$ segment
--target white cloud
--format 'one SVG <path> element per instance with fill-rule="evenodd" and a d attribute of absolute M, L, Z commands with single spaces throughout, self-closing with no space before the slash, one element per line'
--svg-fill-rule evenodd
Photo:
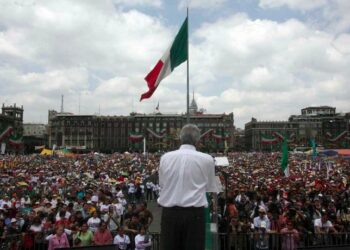
<path fill-rule="evenodd" d="M 117 4 L 121 4 L 127 6 L 146 6 L 161 7 L 162 5 L 162 1 L 160 0 L 112 0 Z"/>
<path fill-rule="evenodd" d="M 338 42 L 338 46 L 346 50 L 347 36 L 341 37 L 333 42 L 333 34 L 322 31 L 318 31 L 297 20 L 291 20 L 281 23 L 268 20 L 253 20 L 243 14 L 238 14 L 225 19 L 220 19 L 213 23 L 204 24 L 195 34 L 195 38 L 201 42 L 193 48 L 192 57 L 193 64 L 192 71 L 210 72 L 217 79 L 215 89 L 223 88 L 223 93 L 213 95 L 209 84 L 198 82 L 193 83 L 207 88 L 207 102 L 205 97 L 201 98 L 205 104 L 209 104 L 208 111 L 215 112 L 234 110 L 236 121 L 239 116 L 238 126 L 242 127 L 253 116 L 259 119 L 273 119 L 286 120 L 290 114 L 298 114 L 300 109 L 311 104 L 318 105 L 324 104 L 335 106 L 341 110 L 347 110 L 350 103 L 344 93 L 350 93 L 350 88 L 344 79 L 348 76 L 348 66 L 350 62 L 350 56 L 339 52 L 332 44 Z M 210 102 L 216 96 L 215 103 Z M 220 78 L 225 80 L 220 82 Z"/>
<path fill-rule="evenodd" d="M 310 15 L 307 21 L 314 25 L 318 28 L 323 29 L 327 29 L 329 32 L 337 34 L 341 32 L 347 31 L 350 27 L 350 17 L 348 13 L 350 8 L 350 1 L 346 0 L 259 0 L 259 6 L 266 9 L 271 8 L 278 8 L 286 6 L 287 7 L 294 10 L 298 10 L 308 14 L 311 13 L 311 14 L 315 13 L 315 15 Z"/>
<path fill-rule="evenodd" d="M 323 10 L 323 16 L 326 22 L 326 27 L 327 27 L 329 31 L 334 33 L 339 34 L 342 32 L 349 32 L 350 26 L 350 17 L 349 13 L 350 7 L 350 1 L 346 0 L 328 0 L 328 6 L 327 4 Z"/>
<path fill-rule="evenodd" d="M 66 67 L 80 65 L 87 65 L 94 70 L 105 70 L 108 64 L 108 70 L 116 73 L 125 72 L 125 64 L 134 62 L 132 70 L 143 65 L 150 58 L 154 57 L 154 53 L 163 43 L 168 42 L 170 34 L 156 19 L 134 10 L 124 12 L 116 10 L 111 12 L 111 5 L 91 5 L 68 1 L 49 1 L 39 5 L 33 5 L 21 11 L 17 11 L 18 5 L 9 5 L 1 11 L 4 17 L 1 21 L 3 25 L 11 27 L 2 34 L 7 38 L 8 43 L 16 47 L 17 53 L 22 55 L 21 57 L 27 58 L 46 67 Z"/>
<path fill-rule="evenodd" d="M 332 44 L 335 50 L 341 54 L 346 55 L 350 54 L 350 34 L 345 34 L 343 33 L 335 39 L 334 40 L 332 43 Z"/>
<path fill-rule="evenodd" d="M 166 27 L 161 20 L 131 8 L 126 11 L 121 8 L 116 8 L 113 1 L 47 1 L 30 3 L 25 1 L 4 1 L 0 1 L 0 76 L 1 102 L 23 104 L 25 111 L 25 121 L 47 121 L 47 109 L 60 109 L 60 94 L 65 94 L 65 110 L 78 113 L 78 100 L 80 95 L 80 114 L 94 114 L 101 106 L 101 114 L 116 115 L 125 115 L 133 111 L 144 113 L 152 112 L 159 101 L 161 113 L 185 113 L 186 63 L 180 66 L 162 82 L 152 98 L 139 103 L 139 96 L 147 90 L 144 77 L 161 56 L 173 38 L 179 27 Z M 234 111 L 236 124 L 241 128 L 253 116 L 262 120 L 287 119 L 288 115 L 299 113 L 301 108 L 312 105 L 327 105 L 336 106 L 338 110 L 349 111 L 350 103 L 348 96 L 350 85 L 346 82 L 350 77 L 349 32 L 344 32 L 334 37 L 333 31 L 316 29 L 312 26 L 295 19 L 280 22 L 264 19 L 254 19 L 245 14 L 238 13 L 209 23 L 204 23 L 190 35 L 190 88 L 195 90 L 195 94 L 199 107 L 205 108 L 208 113 L 228 113 Z"/>
<path fill-rule="evenodd" d="M 25 121 L 46 121 L 47 109 L 59 107 L 60 94 L 65 94 L 66 110 L 76 112 L 79 93 L 85 93 L 81 97 L 81 113 L 95 113 L 99 104 L 106 113 L 121 114 L 126 114 L 132 110 L 125 100 L 134 96 L 137 103 L 138 97 L 145 88 L 144 76 L 160 56 L 160 51 L 167 47 L 174 31 L 164 27 L 159 20 L 135 10 L 125 11 L 115 9 L 111 1 L 48 1 L 30 4 L 18 1 L 7 2 L 3 1 L 0 5 L 0 86 L 2 90 L 1 101 L 10 104 L 16 102 L 25 106 Z M 110 91 L 118 89 L 125 91 Z"/>
<path fill-rule="evenodd" d="M 319 8 L 324 6 L 327 2 L 327 0 L 260 0 L 259 6 L 263 8 L 274 8 L 278 7 L 287 6 L 292 9 L 303 10 L 311 10 Z"/>
<path fill-rule="evenodd" d="M 222 6 L 224 6 L 222 5 L 228 1 L 226 0 L 204 0 L 206 1 L 200 0 L 181 0 L 179 6 L 180 8 L 184 8 L 188 7 L 192 9 L 209 9 L 218 8 Z"/>

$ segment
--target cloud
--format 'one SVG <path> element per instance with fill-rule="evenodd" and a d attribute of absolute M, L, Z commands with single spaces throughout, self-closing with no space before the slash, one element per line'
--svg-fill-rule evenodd
<path fill-rule="evenodd" d="M 130 107 L 125 106 L 127 98 L 140 95 L 145 86 L 143 78 L 160 56 L 160 51 L 167 47 L 174 32 L 171 27 L 166 27 L 156 18 L 133 9 L 126 11 L 115 9 L 111 1 L 50 1 L 29 3 L 24 1 L 2 1 L 0 5 L 0 86 L 2 90 L 1 101 L 11 104 L 15 102 L 25 105 L 25 121 L 44 121 L 48 109 L 59 107 L 60 94 L 65 94 L 65 110 L 77 113 L 78 96 L 81 92 L 81 112 L 88 113 L 96 112 L 99 104 L 104 107 L 106 112 L 113 111 L 114 114 L 126 114 L 131 111 Z M 111 89 L 130 90 L 135 85 L 134 92 L 111 91 Z M 110 107 L 116 105 L 109 110 L 105 107 Z"/>
<path fill-rule="evenodd" d="M 341 34 L 332 42 L 333 47 L 338 51 L 336 52 L 338 52 L 343 55 L 349 55 L 350 53 L 350 34 L 343 34 L 345 33 Z"/>
<path fill-rule="evenodd" d="M 298 20 L 291 19 L 281 23 L 269 20 L 253 19 L 244 14 L 237 14 L 225 19 L 220 19 L 215 22 L 203 24 L 194 34 L 196 40 L 201 41 L 193 48 L 192 57 L 193 64 L 191 72 L 208 72 L 213 75 L 214 83 L 209 79 L 210 84 L 201 81 L 192 83 L 203 87 L 206 96 L 200 98 L 199 106 L 208 105 L 207 112 L 217 112 L 234 110 L 237 123 L 240 127 L 253 116 L 259 119 L 271 119 L 286 120 L 290 114 L 298 114 L 300 108 L 311 105 L 321 105 L 325 104 L 335 106 L 340 110 L 346 110 L 349 103 L 344 93 L 349 93 L 350 88 L 346 82 L 348 74 L 349 55 L 339 52 L 339 50 L 347 51 L 347 36 L 342 36 L 334 41 L 333 34 L 323 31 L 319 31 Z M 221 94 L 213 95 L 212 84 L 217 90 L 223 85 Z M 333 45 L 337 43 L 337 49 Z"/>
<path fill-rule="evenodd" d="M 48 68 L 67 67 L 80 65 L 87 66 L 94 70 L 105 70 L 108 66 L 108 71 L 119 73 L 126 71 L 125 65 L 133 61 L 135 66 L 131 70 L 142 67 L 147 60 L 154 57 L 154 53 L 163 43 L 168 41 L 170 35 L 169 31 L 162 26 L 158 20 L 135 10 L 124 12 L 119 10 L 111 11 L 112 6 L 107 4 L 103 5 L 92 2 L 90 5 L 86 3 L 66 1 L 50 1 L 31 6 L 19 11 L 17 5 L 7 5 L 1 11 L 4 17 L 1 22 L 4 27 L 8 27 L 3 34 L 7 42 L 16 48 L 7 47 L 7 55 L 22 55 L 17 58 L 20 62 L 27 57 L 33 63 L 44 65 Z"/>
<path fill-rule="evenodd" d="M 186 64 L 177 67 L 173 73 L 163 81 L 151 99 L 139 102 L 140 95 L 148 89 L 143 78 L 160 58 L 178 30 L 178 24 L 173 26 L 165 25 L 163 19 L 146 14 L 132 7 L 126 10 L 115 6 L 115 1 L 21 1 L 0 1 L 0 74 L 1 102 L 8 104 L 16 103 L 25 107 L 25 122 L 47 121 L 47 109 L 59 109 L 61 93 L 65 95 L 65 110 L 78 113 L 80 100 L 80 114 L 92 114 L 98 112 L 100 106 L 102 115 L 126 115 L 133 111 L 144 113 L 153 112 L 159 100 L 161 113 L 184 113 L 186 109 Z M 292 19 L 281 22 L 265 19 L 256 19 L 243 12 L 222 17 L 210 22 L 204 22 L 190 34 L 190 88 L 195 90 L 195 97 L 200 108 L 206 109 L 208 113 L 224 113 L 234 112 L 236 125 L 241 128 L 253 116 L 261 120 L 286 120 L 290 114 L 298 114 L 303 107 L 313 105 L 331 105 L 342 111 L 348 111 L 350 87 L 346 80 L 350 78 L 349 32 L 342 32 L 337 35 L 327 29 L 317 29 L 308 22 Z"/>
<path fill-rule="evenodd" d="M 313 10 L 324 6 L 327 4 L 327 0 L 314 0 L 310 1 L 300 0 L 260 0 L 259 5 L 260 7 L 265 8 L 274 8 L 278 7 L 287 6 L 292 9 L 307 11 L 308 10 Z"/>
<path fill-rule="evenodd" d="M 309 14 L 305 17 L 307 17 L 309 23 L 311 23 L 320 29 L 325 29 L 332 33 L 338 34 L 342 32 L 347 32 L 350 27 L 350 16 L 348 15 L 348 11 L 350 8 L 350 1 L 346 0 L 314 0 L 310 1 L 300 0 L 259 0 L 259 6 L 265 9 L 287 7 L 291 9 L 303 12 Z"/>
<path fill-rule="evenodd" d="M 160 0 L 112 0 L 117 4 L 121 4 L 127 6 L 144 6 L 161 7 L 162 5 L 162 1 Z"/>
<path fill-rule="evenodd" d="M 181 0 L 179 4 L 179 8 L 184 8 L 188 7 L 192 9 L 208 9 L 219 8 L 224 5 L 227 1 L 228 0 L 205 0 L 207 1 L 199 0 Z"/>

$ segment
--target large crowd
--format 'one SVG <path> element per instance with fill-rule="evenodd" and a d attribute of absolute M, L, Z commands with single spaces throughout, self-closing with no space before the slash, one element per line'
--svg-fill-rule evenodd
<path fill-rule="evenodd" d="M 47 249 L 51 250 L 64 247 L 115 244 L 118 249 L 136 249 L 141 250 L 151 246 L 152 240 L 149 236 L 149 227 L 153 220 L 153 216 L 147 207 L 147 201 L 157 199 L 159 188 L 157 182 L 156 163 L 160 161 L 157 155 L 150 155 L 147 160 L 139 154 L 125 154 L 103 155 L 95 154 L 83 155 L 77 158 L 66 158 L 34 156 L 2 156 L 0 162 L 0 235 L 4 249 Z"/>
<path fill-rule="evenodd" d="M 0 155 L 0 241 L 5 249 L 56 249 L 62 247 L 115 244 L 118 249 L 148 249 L 153 244 L 149 229 L 153 219 L 152 212 L 146 207 L 149 201 L 155 202 L 160 190 L 157 172 L 159 165 L 160 154 L 148 154 L 147 157 L 136 153 L 115 154 L 110 155 L 92 154 L 82 155 L 72 158 L 32 155 L 24 156 Z M 289 234 L 283 244 L 289 244 L 281 249 L 294 249 L 312 235 L 311 244 L 317 244 L 326 239 L 317 235 L 350 232 L 350 185 L 348 184 L 350 171 L 350 161 L 339 158 L 313 158 L 309 156 L 295 154 L 289 156 L 290 177 L 285 177 L 280 168 L 280 153 L 228 153 L 230 167 L 216 167 L 218 174 L 224 187 L 217 199 L 212 195 L 210 205 L 212 219 L 217 218 L 220 231 L 236 236 L 254 232 Z M 246 243 L 231 237 L 228 243 L 232 249 L 245 249 Z M 261 249 L 274 243 L 269 238 L 266 243 L 262 240 Z"/>
<path fill-rule="evenodd" d="M 223 182 L 227 181 L 227 197 L 222 193 L 219 198 L 219 211 L 223 211 L 220 215 L 220 228 L 221 232 L 229 231 L 233 235 L 245 234 L 255 232 L 266 232 L 270 234 L 288 234 L 282 243 L 287 244 L 281 249 L 295 249 L 299 245 L 308 245 L 329 244 L 334 241 L 334 237 L 340 237 L 349 244 L 350 220 L 350 187 L 348 182 L 350 174 L 350 161 L 340 158 L 316 158 L 302 154 L 294 154 L 289 156 L 290 176 L 286 178 L 280 168 L 280 153 L 231 153 L 229 157 L 232 167 L 226 168 L 221 167 L 220 170 Z M 233 237 L 230 243 L 235 248 L 243 243 Z M 264 244 L 276 245 L 270 237 Z M 261 249 L 267 249 L 262 246 Z"/>

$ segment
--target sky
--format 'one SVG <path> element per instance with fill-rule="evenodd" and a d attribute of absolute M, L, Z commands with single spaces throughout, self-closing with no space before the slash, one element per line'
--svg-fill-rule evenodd
<path fill-rule="evenodd" d="M 170 45 L 186 16 L 186 7 L 189 6 L 189 62 L 190 92 L 194 91 L 198 106 L 208 113 L 234 113 L 235 126 L 241 128 L 254 117 L 259 120 L 287 120 L 291 114 L 300 114 L 300 109 L 310 106 L 329 105 L 337 108 L 337 112 L 350 112 L 350 104 L 350 0 L 105 0 L 0 0 L 0 103 L 23 105 L 25 123 L 47 123 L 48 109 L 60 110 L 62 94 L 64 97 L 64 111 L 80 114 L 127 115 L 131 112 L 153 113 L 159 101 L 159 108 L 162 113 L 186 113 L 186 64 L 177 67 L 173 73 L 161 82 L 154 95 L 149 99 L 139 102 L 140 95 L 148 90 L 144 78 Z"/>

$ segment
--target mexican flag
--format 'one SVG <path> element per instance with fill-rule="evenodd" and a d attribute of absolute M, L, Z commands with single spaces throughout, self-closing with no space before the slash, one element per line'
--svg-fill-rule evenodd
<path fill-rule="evenodd" d="M 19 147 L 23 145 L 23 136 L 21 135 L 13 135 L 11 136 L 10 136 L 9 140 L 9 144 L 16 147 Z"/>
<path fill-rule="evenodd" d="M 13 130 L 14 129 L 10 126 L 7 126 L 5 129 L 0 131 L 0 142 L 4 140 L 9 134 L 10 136 L 10 134 Z"/>
<path fill-rule="evenodd" d="M 264 144 L 276 144 L 278 143 L 278 139 L 274 137 L 270 137 L 262 135 L 261 138 L 261 143 Z"/>
<path fill-rule="evenodd" d="M 138 134 L 130 133 L 128 137 L 128 140 L 134 142 L 138 142 L 142 141 L 144 136 L 142 134 Z"/>
<path fill-rule="evenodd" d="M 315 159 L 317 155 L 316 143 L 315 139 L 310 139 L 310 144 L 312 148 L 313 152 L 313 159 Z"/>
<path fill-rule="evenodd" d="M 288 176 L 289 178 L 289 174 L 288 157 L 288 147 L 287 140 L 285 137 L 282 145 L 282 153 L 281 166 L 282 170 L 287 178 Z"/>
<path fill-rule="evenodd" d="M 153 69 L 149 72 L 145 79 L 147 83 L 149 90 L 141 95 L 140 101 L 151 97 L 157 88 L 161 80 L 168 76 L 175 68 L 188 59 L 188 22 L 187 18 L 186 18 L 174 40 L 170 47 L 166 51 L 159 61 L 157 63 Z"/>

